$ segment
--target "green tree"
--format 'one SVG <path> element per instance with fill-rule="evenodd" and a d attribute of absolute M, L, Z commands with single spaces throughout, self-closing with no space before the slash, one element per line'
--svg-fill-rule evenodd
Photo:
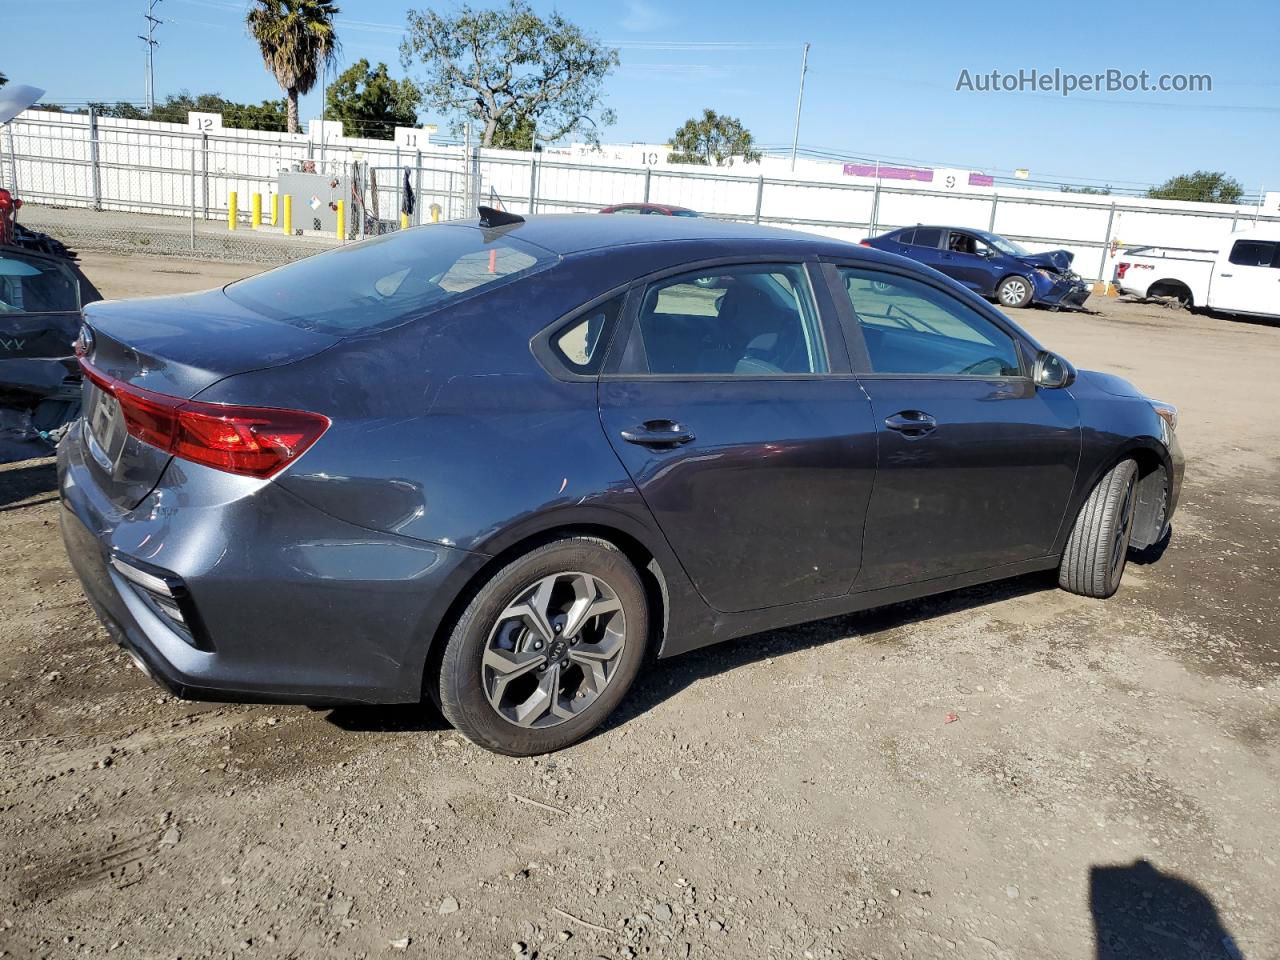
<path fill-rule="evenodd" d="M 588 142 L 599 143 L 599 129 L 616 121 L 612 110 L 602 109 L 601 87 L 606 76 L 619 64 L 618 54 L 557 13 L 540 18 L 524 0 L 511 0 L 500 10 L 476 9 L 464 4 L 449 16 L 428 9 L 407 13 L 407 34 L 400 47 L 403 66 L 409 70 L 416 58 L 426 70 L 422 90 L 429 104 L 454 119 L 456 126 L 469 119 L 482 124 L 481 146 L 509 146 L 536 130 L 541 141 L 553 141 L 578 130 Z M 499 129 L 504 131 L 504 142 L 497 141 Z"/>
<path fill-rule="evenodd" d="M 1214 172 L 1198 170 L 1190 174 L 1179 175 L 1171 178 L 1161 185 L 1148 190 L 1146 195 L 1150 198 L 1222 203 L 1237 203 L 1243 194 L 1243 187 L 1238 181 L 1222 172 Z"/>
<path fill-rule="evenodd" d="M 3 87 L 8 81 L 8 77 L 2 72 L 0 72 L 0 87 Z"/>
<path fill-rule="evenodd" d="M 535 141 L 536 133 L 533 122 L 528 117 L 518 118 L 509 115 L 500 120 L 496 126 L 491 146 L 502 149 L 527 151 L 535 148 Z"/>
<path fill-rule="evenodd" d="M 283 131 L 287 122 L 286 103 L 284 99 L 263 101 L 260 105 L 238 103 L 224 99 L 218 93 L 205 93 L 194 96 L 185 91 L 168 96 L 149 113 L 134 104 L 122 101 L 112 104 L 97 102 L 90 104 L 99 116 L 186 124 L 188 111 L 220 113 L 226 126 L 238 128 Z"/>
<path fill-rule="evenodd" d="M 722 166 L 739 156 L 745 162 L 760 160 L 760 153 L 753 148 L 753 137 L 737 118 L 721 115 L 710 109 L 704 109 L 702 117 L 689 119 L 676 132 L 672 139 L 673 152 L 668 156 L 668 162 Z"/>
<path fill-rule="evenodd" d="M 258 44 L 266 67 L 275 77 L 287 98 L 287 128 L 290 133 L 298 132 L 298 96 L 312 90 L 323 66 L 333 65 L 338 45 L 333 21 L 340 9 L 328 0 L 256 0 L 246 16 L 246 23 L 251 34 Z"/>
<path fill-rule="evenodd" d="M 415 126 L 422 94 L 410 79 L 395 80 L 390 77 L 386 63 L 379 63 L 376 68 L 371 68 L 368 60 L 363 58 L 341 73 L 327 91 L 327 118 L 344 121 L 349 135 L 392 140 L 395 126 Z"/>

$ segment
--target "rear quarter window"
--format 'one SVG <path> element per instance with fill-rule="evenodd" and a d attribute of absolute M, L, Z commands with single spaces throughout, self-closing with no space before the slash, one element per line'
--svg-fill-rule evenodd
<path fill-rule="evenodd" d="M 344 336 L 387 329 L 472 295 L 552 266 L 559 259 L 554 253 L 510 236 L 460 225 L 430 225 L 366 241 L 302 260 L 226 286 L 226 295 L 239 304 L 272 319 L 325 334 Z"/>

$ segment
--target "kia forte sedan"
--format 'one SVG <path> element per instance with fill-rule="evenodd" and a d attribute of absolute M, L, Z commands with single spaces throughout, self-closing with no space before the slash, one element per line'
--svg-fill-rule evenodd
<path fill-rule="evenodd" d="M 139 664 L 181 697 L 245 701 L 399 703 L 434 698 L 449 721 L 476 744 L 515 756 L 556 750 L 584 737 L 616 707 L 646 661 L 757 632 L 1034 571 L 1056 569 L 1063 588 L 1099 599 L 1117 590 L 1129 551 L 1165 538 L 1183 477 L 1173 409 L 1111 375 L 1075 371 L 971 291 L 903 257 L 815 236 L 688 217 L 516 216 L 483 210 L 480 221 L 424 226 L 329 252 L 205 293 L 90 305 L 78 342 L 86 412 L 58 449 L 62 531 L 71 560 L 98 615 Z"/>

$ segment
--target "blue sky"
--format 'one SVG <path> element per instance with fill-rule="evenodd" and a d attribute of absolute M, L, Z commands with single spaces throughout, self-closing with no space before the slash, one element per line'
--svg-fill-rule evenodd
<path fill-rule="evenodd" d="M 553 7 L 621 50 L 622 66 L 607 82 L 608 102 L 620 119 L 605 138 L 614 141 L 664 141 L 685 118 L 707 106 L 741 118 L 762 145 L 785 145 L 791 140 L 802 43 L 812 43 L 800 143 L 857 155 L 981 169 L 998 174 L 1025 166 L 1036 178 L 1146 185 L 1195 168 L 1223 170 L 1243 181 L 1247 191 L 1280 190 L 1280 55 L 1280 5 L 1273 0 L 1221 0 L 1217 2 L 980 4 L 919 0 L 909 3 L 768 2 L 764 0 L 564 0 Z M 52 101 L 142 100 L 142 0 L 4 0 L 8 36 L 2 68 L 11 79 L 44 87 Z M 242 26 L 247 0 L 161 0 L 156 93 L 216 91 L 231 99 L 256 101 L 280 94 Z M 976 93 L 955 91 L 961 69 L 977 72 L 1032 70 L 1204 73 L 1213 77 L 1212 93 Z M 406 0 L 339 0 L 343 64 L 365 57 L 400 70 L 398 52 Z M 303 99 L 303 118 L 319 114 L 319 90 Z"/>

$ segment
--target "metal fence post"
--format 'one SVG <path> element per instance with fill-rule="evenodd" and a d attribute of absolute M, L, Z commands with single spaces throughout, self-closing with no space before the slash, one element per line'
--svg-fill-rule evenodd
<path fill-rule="evenodd" d="M 650 191 L 651 183 L 652 167 L 646 166 L 645 171 L 644 190 L 643 201 L 647 203 L 650 199 Z"/>
<path fill-rule="evenodd" d="M 531 137 L 531 143 L 529 173 L 529 188 L 528 211 L 530 215 L 536 213 L 536 190 L 537 162 L 536 139 L 536 131 Z"/>
<path fill-rule="evenodd" d="M 464 148 L 462 160 L 462 177 L 461 200 L 463 208 L 463 216 L 466 217 L 466 208 L 469 203 L 472 191 L 471 180 L 471 159 L 472 125 L 469 120 L 465 127 L 464 140 Z"/>
<path fill-rule="evenodd" d="M 9 187 L 11 192 L 15 195 L 19 195 L 19 189 L 16 159 L 16 151 L 12 121 L 7 125 L 8 135 L 8 141 L 10 158 L 11 180 Z"/>
<path fill-rule="evenodd" d="M 196 151 L 193 145 L 191 152 L 190 175 L 190 249 L 194 252 L 196 248 L 196 171 L 197 167 L 196 158 Z"/>
<path fill-rule="evenodd" d="M 415 223 L 419 225 L 423 222 L 422 217 L 423 200 L 422 195 L 422 157 L 421 150 L 415 151 L 415 181 L 414 185 L 415 195 L 415 206 L 414 211 Z"/>
<path fill-rule="evenodd" d="M 209 185 L 208 178 L 209 170 L 208 161 L 209 139 L 208 134 L 202 132 L 202 189 L 203 219 L 209 220 Z"/>
<path fill-rule="evenodd" d="M 472 163 L 472 183 L 473 195 L 470 201 L 468 215 L 478 209 L 483 192 L 483 187 L 481 173 L 481 145 L 477 142 L 474 147 L 474 153 Z"/>
<path fill-rule="evenodd" d="M 762 174 L 758 177 L 754 219 L 754 223 L 758 225 L 761 220 L 763 194 L 764 190 L 764 178 Z"/>
<path fill-rule="evenodd" d="M 1105 276 L 1105 268 L 1110 246 L 1115 215 L 1116 213 L 1116 205 L 1113 201 L 1110 207 L 1103 247 L 1099 265 L 1097 282 L 1104 284 L 1107 282 Z"/>
<path fill-rule="evenodd" d="M 993 194 L 988 228 L 988 232 L 994 232 L 997 212 L 998 198 L 999 200 L 998 194 Z"/>
<path fill-rule="evenodd" d="M 881 187 L 878 175 L 873 190 L 872 207 L 868 232 L 873 235 L 878 232 L 878 223 L 880 196 Z"/>
<path fill-rule="evenodd" d="M 88 127 L 89 137 L 91 185 L 94 210 L 101 210 L 101 186 L 99 160 L 99 145 L 97 109 L 91 105 L 89 109 L 89 123 Z"/>

